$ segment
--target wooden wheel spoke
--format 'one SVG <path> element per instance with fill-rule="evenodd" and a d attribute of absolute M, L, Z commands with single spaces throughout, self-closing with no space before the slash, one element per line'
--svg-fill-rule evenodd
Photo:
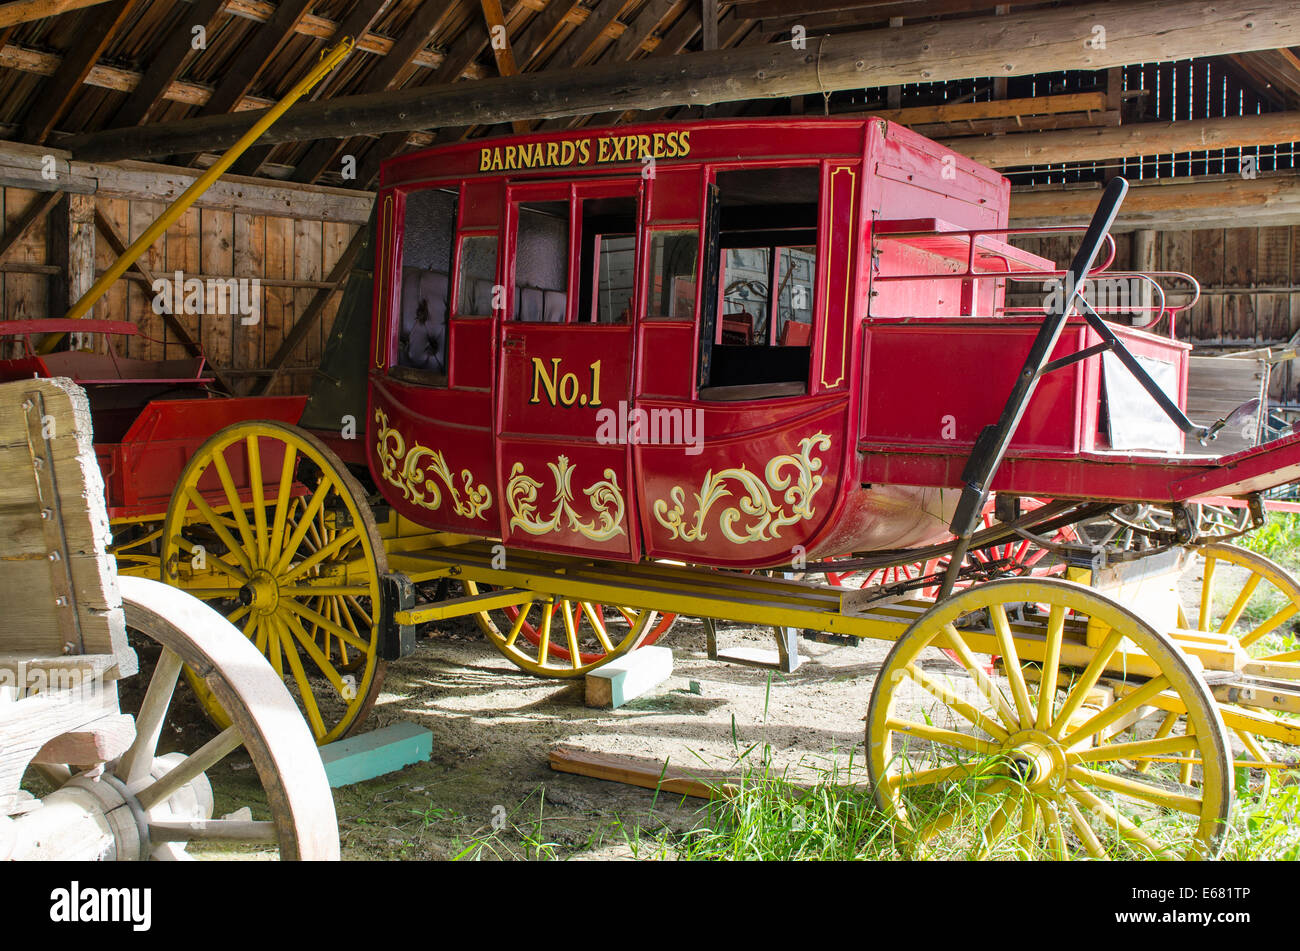
<path fill-rule="evenodd" d="M 1013 697 L 1018 715 L 1018 722 L 1027 724 L 1033 720 L 1033 711 L 1016 647 L 1004 606 L 1000 604 L 995 604 L 990 607 L 990 617 L 993 624 L 1006 675 Z"/>
<path fill-rule="evenodd" d="M 1002 801 L 987 825 L 981 828 L 981 840 L 974 852 L 973 858 L 981 858 L 987 855 L 1002 837 L 1012 814 L 1021 802 L 1023 795 L 1017 795 L 1014 787 L 1003 795 Z"/>
<path fill-rule="evenodd" d="M 1095 812 L 1105 819 L 1109 828 L 1120 836 L 1138 844 L 1151 855 L 1157 857 L 1168 855 L 1167 850 L 1139 828 L 1130 820 L 1099 798 L 1075 782 L 1070 782 L 1067 786 L 1068 794 L 1091 811 Z"/>
<path fill-rule="evenodd" d="M 314 568 L 323 561 L 332 557 L 337 553 L 350 541 L 360 539 L 359 531 L 354 527 L 335 537 L 332 541 L 319 548 L 307 558 L 300 562 L 280 578 L 282 585 L 293 581 Z"/>
<path fill-rule="evenodd" d="M 940 633 L 935 639 L 935 646 L 941 646 L 940 640 L 953 650 L 962 665 L 975 682 L 986 699 L 998 712 L 1004 724 L 1011 729 L 1016 729 L 1020 725 L 1016 714 L 1000 690 L 987 675 L 954 625 L 950 623 L 945 625 Z"/>
<path fill-rule="evenodd" d="M 1009 733 L 971 705 L 957 696 L 955 690 L 949 689 L 936 682 L 913 664 L 903 669 L 911 679 L 951 710 L 998 741 L 1006 740 Z"/>
<path fill-rule="evenodd" d="M 272 617 L 272 636 L 277 637 L 288 661 L 292 675 L 299 688 L 301 698 L 309 725 L 317 742 L 327 733 L 326 727 L 313 691 L 301 661 L 298 650 L 286 623 L 278 617 Z"/>
<path fill-rule="evenodd" d="M 531 609 L 532 604 L 525 604 L 518 609 L 505 643 L 507 649 L 511 649 L 521 633 L 526 622 L 527 615 Z"/>
<path fill-rule="evenodd" d="M 268 529 L 266 515 L 266 504 L 263 475 L 260 456 L 260 444 L 258 436 L 249 434 L 246 441 L 249 470 L 249 476 L 256 532 L 257 550 L 260 564 L 265 564 L 268 556 Z"/>
<path fill-rule="evenodd" d="M 1218 558 L 1211 554 L 1207 554 L 1204 560 L 1202 584 L 1197 628 L 1202 631 L 1209 631 L 1210 629 L 1213 600 L 1213 579 Z"/>
<path fill-rule="evenodd" d="M 287 629 L 298 642 L 324 676 L 328 679 L 341 698 L 346 691 L 345 685 L 341 675 L 315 641 L 305 632 L 297 618 L 291 615 L 283 619 Z"/>
<path fill-rule="evenodd" d="M 568 648 L 570 664 L 575 670 L 582 666 L 574 616 L 580 609 L 575 605 L 571 607 L 570 602 L 564 601 L 562 612 L 564 631 Z"/>
<path fill-rule="evenodd" d="M 1080 766 L 1070 766 L 1067 773 L 1069 779 L 1079 784 L 1091 786 L 1164 808 L 1199 815 L 1201 811 L 1201 799 L 1117 775 L 1097 771 Z"/>
<path fill-rule="evenodd" d="M 1089 719 L 1061 740 L 1061 745 L 1069 750 L 1129 713 L 1138 709 L 1170 686 L 1169 678 L 1162 674 L 1104 709 Z"/>
<path fill-rule="evenodd" d="M 211 819 L 193 819 L 189 820 L 151 820 L 149 824 L 150 841 L 157 842 L 275 842 L 277 834 L 275 822 L 266 820 Z"/>
<path fill-rule="evenodd" d="M 1173 755 L 1196 750 L 1199 745 L 1193 736 L 1166 736 L 1156 738 L 1117 743 L 1108 743 L 1069 754 L 1071 762 L 1084 763 L 1113 762 L 1147 759 L 1154 757 Z"/>
<path fill-rule="evenodd" d="M 1220 633 L 1229 633 L 1240 618 L 1251 598 L 1263 579 L 1262 575 L 1253 572 L 1242 588 L 1220 625 L 1218 629 Z"/>
<path fill-rule="evenodd" d="M 1049 612 L 1046 634 L 1045 657 L 1040 676 L 1037 717 L 1035 725 L 1038 730 L 1046 731 L 1051 724 L 1059 670 L 1059 664 L 1063 638 L 1065 611 L 1064 605 L 1052 605 Z"/>
<path fill-rule="evenodd" d="M 985 756 L 992 755 L 999 750 L 998 744 L 980 739 L 960 732 L 913 721 L 897 719 L 891 717 L 885 726 L 889 729 L 945 746 Z"/>
<path fill-rule="evenodd" d="M 581 606 L 596 637 L 604 651 L 608 654 L 615 652 L 615 646 L 608 635 L 604 621 L 595 608 L 590 602 L 583 601 Z"/>
<path fill-rule="evenodd" d="M 291 562 L 315 516 L 334 487 L 334 483 L 329 476 L 323 474 L 319 484 L 313 492 L 309 502 L 283 549 L 278 560 L 271 570 L 273 575 L 281 576 Z"/>
<path fill-rule="evenodd" d="M 1238 638 L 1242 647 L 1249 647 L 1265 635 L 1273 631 L 1283 623 L 1295 616 L 1300 609 L 1300 602 L 1292 601 L 1266 619 L 1250 631 Z"/>
<path fill-rule="evenodd" d="M 246 578 L 253 574 L 253 567 L 240 545 L 231 534 L 223 522 L 193 486 L 185 486 L 185 494 L 225 545 L 230 553 L 235 557 Z"/>
<path fill-rule="evenodd" d="M 231 516 L 238 529 L 246 552 L 255 556 L 260 550 L 244 510 L 244 504 L 239 495 L 222 451 L 216 451 L 211 458 L 231 510 Z"/>
<path fill-rule="evenodd" d="M 319 613 L 292 599 L 284 599 L 280 602 L 291 611 L 314 624 L 320 629 L 325 630 L 364 653 L 368 653 L 370 649 L 368 644 L 352 633 Z"/>
<path fill-rule="evenodd" d="M 144 778 L 150 771 L 183 664 L 180 657 L 170 649 L 164 649 L 159 657 L 136 719 L 136 736 L 127 752 L 122 756 L 117 770 L 123 781 L 130 785 Z"/>
<path fill-rule="evenodd" d="M 542 621 L 537 651 L 537 662 L 545 666 L 549 652 L 552 624 L 557 605 L 553 601 L 544 605 L 542 609 Z"/>
<path fill-rule="evenodd" d="M 1066 728 L 1100 678 L 1111 658 L 1118 649 L 1123 640 L 1123 633 L 1112 628 L 1107 635 L 1080 677 L 1072 686 L 1054 721 L 1048 729 L 1049 734 L 1056 738 Z"/>
<path fill-rule="evenodd" d="M 975 775 L 971 763 L 962 763 L 954 765 L 907 771 L 892 774 L 885 779 L 892 788 L 909 788 L 965 779 Z"/>
<path fill-rule="evenodd" d="M 1073 799 L 1067 797 L 1064 802 L 1071 823 L 1089 855 L 1095 858 L 1105 858 L 1106 852 L 1091 825 L 1075 803 Z"/>
<path fill-rule="evenodd" d="M 137 791 L 136 796 L 141 808 L 147 811 L 166 799 L 185 785 L 214 766 L 227 755 L 243 745 L 243 739 L 237 726 L 231 726 L 206 743 L 152 783 Z"/>
<path fill-rule="evenodd" d="M 284 531 L 289 514 L 290 502 L 294 481 L 293 477 L 297 459 L 297 448 L 289 445 L 285 451 L 278 488 L 275 512 L 271 527 L 271 536 L 268 548 L 268 563 L 280 553 L 284 535 Z"/>

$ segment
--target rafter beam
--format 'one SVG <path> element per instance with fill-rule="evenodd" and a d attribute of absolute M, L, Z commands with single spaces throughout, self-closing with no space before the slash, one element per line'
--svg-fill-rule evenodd
<path fill-rule="evenodd" d="M 14 2 L 0 4 L 0 28 L 45 18 L 78 9 L 101 4 L 108 0 L 14 0 Z"/>
<path fill-rule="evenodd" d="M 191 29 L 176 29 L 169 34 L 153 57 L 147 70 L 107 125 L 114 127 L 136 125 L 144 121 L 152 109 L 168 92 L 179 75 L 187 57 L 193 52 Z M 202 25 L 206 30 L 224 5 L 224 0 L 198 0 L 191 10 L 189 21 L 191 26 Z"/>
<path fill-rule="evenodd" d="M 444 23 L 448 10 L 426 2 L 421 5 L 404 29 L 402 35 L 382 61 L 374 66 L 363 78 L 358 89 L 359 93 L 379 92 L 396 86 L 402 73 L 425 47 L 437 29 Z M 295 167 L 293 181 L 314 182 L 329 165 L 333 163 L 344 141 L 340 139 L 321 139 L 313 145 Z"/>
<path fill-rule="evenodd" d="M 95 65 L 100 55 L 135 8 L 139 0 L 115 0 L 112 3 L 86 14 L 74 44 L 64 58 L 60 71 L 43 85 L 23 121 L 21 136 L 26 142 L 43 143 L 71 103 L 86 76 Z"/>

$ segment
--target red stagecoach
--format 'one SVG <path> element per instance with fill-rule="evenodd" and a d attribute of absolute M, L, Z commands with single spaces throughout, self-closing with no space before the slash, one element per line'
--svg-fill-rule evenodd
<path fill-rule="evenodd" d="M 1247 499 L 1259 524 L 1259 492 L 1300 478 L 1300 434 L 1220 458 L 1199 449 L 1228 420 L 1191 422 L 1184 414 L 1189 347 L 1174 337 L 1175 315 L 1196 300 L 1191 277 L 1114 272 L 1110 229 L 1127 185 L 1112 181 L 1091 224 L 1080 232 L 1080 251 L 1065 268 L 1013 245 L 1007 179 L 908 130 L 876 118 L 712 122 L 522 136 L 436 148 L 387 162 L 376 202 L 373 308 L 342 308 L 318 380 L 297 427 L 250 421 L 268 411 L 224 400 L 244 422 L 216 433 L 181 467 L 159 468 L 157 478 L 177 486 L 156 546 L 164 578 L 221 605 L 296 686 L 318 739 L 332 739 L 356 724 L 378 688 L 383 661 L 410 649 L 416 622 L 474 613 L 505 655 L 532 672 L 572 677 L 660 635 L 668 610 L 774 626 L 780 665 L 793 668 L 789 628 L 898 640 L 887 664 L 912 677 L 922 647 L 947 648 L 1000 716 L 1026 718 L 1031 698 L 1041 711 L 1031 732 L 1000 727 L 963 700 L 954 709 L 994 739 L 968 742 L 894 717 L 898 678 L 881 677 L 867 727 L 872 773 L 889 776 L 900 732 L 965 751 L 1003 749 L 1032 785 L 1078 779 L 1059 734 L 1102 684 L 1127 729 L 1155 707 L 1169 716 L 1133 755 L 1175 755 L 1177 774 L 1197 772 L 1200 793 L 1171 807 L 1200 817 L 1194 841 L 1212 844 L 1227 806 L 1225 721 L 1263 762 L 1262 738 L 1300 741 L 1294 726 L 1214 695 L 1193 668 L 1227 656 L 1230 673 L 1295 678 L 1300 655 L 1290 643 L 1247 661 L 1244 648 L 1285 631 L 1286 607 L 1239 637 L 1234 632 L 1253 593 L 1267 582 L 1300 611 L 1300 588 L 1284 573 L 1198 532 L 1194 501 L 1215 495 Z M 1207 566 L 1198 611 L 1173 613 L 1176 598 L 1147 598 L 1136 613 L 1124 604 L 1134 576 L 1122 564 L 1135 554 L 1176 556 L 1197 545 Z M 1165 506 L 1142 552 L 1108 552 L 1121 567 L 1103 570 L 1087 527 L 1130 501 Z M 1088 283 L 1104 277 L 1147 284 L 1155 304 L 1126 306 L 1144 327 L 1108 321 L 1087 300 Z M 1045 549 L 1056 567 L 1090 563 L 1109 596 L 1065 581 L 1013 577 L 1041 565 Z M 1021 661 L 1077 671 L 1087 687 L 1065 693 L 1058 725 L 1047 669 L 1026 686 Z M 1213 564 L 1253 571 L 1227 614 L 1213 610 Z M 792 578 L 791 574 L 892 573 L 858 591 Z M 1006 306 L 1009 287 L 1042 291 L 1040 313 Z M 988 657 L 999 656 L 1016 705 L 989 687 Z M 1164 284 L 1173 277 L 1193 288 L 1177 308 L 1166 304 Z M 408 580 L 439 582 L 436 596 L 417 605 Z M 900 787 L 885 787 L 882 802 L 897 809 Z"/>

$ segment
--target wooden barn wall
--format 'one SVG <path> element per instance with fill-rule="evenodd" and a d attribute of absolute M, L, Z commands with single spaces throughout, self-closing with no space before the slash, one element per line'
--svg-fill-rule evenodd
<path fill-rule="evenodd" d="M 237 380 L 252 380 L 265 367 L 317 290 L 345 250 L 357 224 L 240 213 L 210 208 L 191 208 L 145 253 L 140 262 L 156 277 L 173 276 L 178 269 L 188 277 L 258 278 L 261 282 L 259 323 L 244 326 L 238 314 L 177 315 L 192 337 L 199 341 L 209 361 L 231 372 Z M 50 316 L 51 282 L 63 280 L 62 273 L 47 274 L 56 260 L 51 248 L 50 233 L 58 214 L 33 222 L 0 263 L 0 314 L 6 320 Z M 184 358 L 189 354 L 152 306 L 154 291 L 132 271 L 114 284 L 93 310 L 93 318 L 135 322 L 140 336 L 112 338 L 118 355 L 154 360 Z M 283 394 L 307 392 L 342 295 L 335 292 L 318 323 L 291 356 L 269 391 Z M 136 238 L 164 211 L 165 203 L 95 196 L 96 208 L 128 242 Z M 41 193 L 16 187 L 0 188 L 6 232 Z M 115 260 L 110 244 L 99 234 L 95 243 L 97 276 Z M 7 356 L 15 353 L 16 343 L 0 343 Z M 217 311 L 210 301 L 204 311 Z"/>
<path fill-rule="evenodd" d="M 1211 355 L 1254 348 L 1295 346 L 1300 328 L 1300 226 L 1279 226 L 1160 231 L 1155 234 L 1156 269 L 1185 272 L 1197 278 L 1203 287 L 1201 301 L 1177 317 L 1176 336 L 1193 344 L 1199 354 Z M 1279 364 L 1271 376 L 1270 395 L 1275 402 L 1300 409 L 1300 368 L 1292 361 Z M 1018 238 L 1015 243 L 1065 266 L 1076 249 L 1077 237 Z M 1133 234 L 1117 234 L 1116 269 L 1131 267 Z"/>

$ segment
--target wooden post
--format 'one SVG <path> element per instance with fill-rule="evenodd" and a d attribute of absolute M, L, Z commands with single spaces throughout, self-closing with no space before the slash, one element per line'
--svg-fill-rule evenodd
<path fill-rule="evenodd" d="M 49 250 L 48 260 L 60 267 L 60 273 L 51 276 L 48 301 L 52 313 L 64 312 L 72 301 L 78 300 L 95 282 L 95 211 L 93 195 L 68 193 L 54 209 L 48 234 Z M 70 342 L 72 350 L 94 349 L 93 334 L 75 334 Z"/>
<path fill-rule="evenodd" d="M 1157 270 L 1157 232 L 1153 229 L 1140 229 L 1133 233 L 1131 249 L 1131 270 L 1145 272 Z M 1136 303 L 1144 308 L 1153 306 L 1154 294 L 1150 285 L 1143 282 Z M 1154 316 L 1148 312 L 1139 312 L 1134 315 L 1136 325 L 1142 326 Z"/>
<path fill-rule="evenodd" d="M 718 9 L 717 0 L 700 0 L 701 6 L 702 30 L 702 49 L 708 51 L 718 49 Z"/>

